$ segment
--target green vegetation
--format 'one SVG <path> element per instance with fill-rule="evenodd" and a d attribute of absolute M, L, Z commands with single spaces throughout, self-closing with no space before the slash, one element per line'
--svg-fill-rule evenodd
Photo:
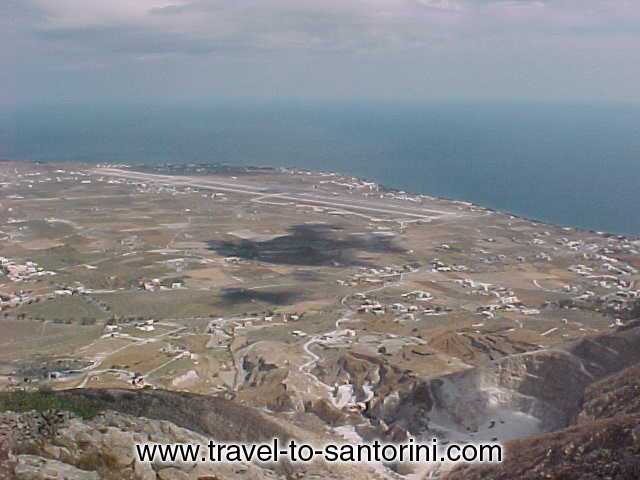
<path fill-rule="evenodd" d="M 107 314 L 77 295 L 73 295 L 33 303 L 22 307 L 18 310 L 18 314 L 23 314 L 32 319 L 39 319 L 52 320 L 56 323 L 79 323 L 83 325 L 92 325 L 107 318 Z"/>
<path fill-rule="evenodd" d="M 136 291 L 94 295 L 99 299 L 112 307 L 111 313 L 119 317 L 129 317 L 132 311 L 138 316 L 146 318 L 167 319 L 198 317 L 207 317 L 211 315 L 221 316 L 224 310 L 216 303 L 218 299 L 210 292 L 182 290 L 167 291 L 145 292 Z"/>
<path fill-rule="evenodd" d="M 42 413 L 53 410 L 66 411 L 73 413 L 84 419 L 90 419 L 96 416 L 100 411 L 97 404 L 87 399 L 78 397 L 74 398 L 64 397 L 51 392 L 42 391 L 30 392 L 21 390 L 12 392 L 0 392 L 0 412 L 5 411 L 12 411 L 21 413 L 35 410 Z"/>
<path fill-rule="evenodd" d="M 65 268 L 88 263 L 95 259 L 95 255 L 86 254 L 71 246 L 72 239 L 67 238 L 64 245 L 51 248 L 30 254 L 31 259 L 46 269 L 55 270 L 59 270 Z"/>

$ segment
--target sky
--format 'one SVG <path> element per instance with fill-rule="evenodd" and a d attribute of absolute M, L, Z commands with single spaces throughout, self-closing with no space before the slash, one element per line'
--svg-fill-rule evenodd
<path fill-rule="evenodd" d="M 388 101 L 499 100 L 607 102 L 640 103 L 640 0 L 0 0 L 0 105 L 98 101 L 171 101 L 228 98 L 273 99 L 287 98 L 320 100 L 373 99 Z"/>

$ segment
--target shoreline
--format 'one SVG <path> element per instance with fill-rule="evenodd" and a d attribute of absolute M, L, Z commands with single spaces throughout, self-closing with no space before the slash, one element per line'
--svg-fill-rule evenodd
<path fill-rule="evenodd" d="M 506 210 L 486 206 L 469 201 L 443 196 L 438 196 L 423 192 L 416 192 L 404 190 L 386 185 L 372 178 L 352 175 L 334 171 L 315 170 L 293 166 L 253 165 L 237 165 L 214 162 L 203 162 L 199 163 L 164 163 L 160 164 L 138 163 L 117 163 L 108 165 L 126 168 L 136 171 L 151 170 L 170 167 L 185 168 L 222 168 L 230 170 L 238 170 L 238 172 L 255 170 L 259 172 L 273 171 L 298 172 L 345 177 L 374 184 L 383 192 L 396 193 L 403 193 L 414 196 L 425 196 L 435 200 L 466 205 L 496 214 L 508 216 L 538 225 L 544 225 L 565 230 L 586 233 L 606 237 L 613 237 L 621 240 L 640 241 L 640 232 L 632 234 L 607 231 L 573 225 L 556 223 L 547 219 L 536 218 Z M 54 160 L 11 159 L 3 158 L 0 162 L 26 162 L 34 164 L 69 164 L 93 166 L 107 165 L 100 162 L 65 160 L 58 161 Z M 204 175 L 197 172 L 190 172 L 194 175 Z"/>
<path fill-rule="evenodd" d="M 383 192 L 398 193 L 403 193 L 414 196 L 422 196 L 431 198 L 435 200 L 459 204 L 480 209 L 496 214 L 508 216 L 539 225 L 545 225 L 569 231 L 574 231 L 602 236 L 636 241 L 640 241 L 640 232 L 636 234 L 628 234 L 597 230 L 590 228 L 571 225 L 565 225 L 542 219 L 535 218 L 505 210 L 484 206 L 470 201 L 442 196 L 438 196 L 423 192 L 417 192 L 402 190 L 398 188 L 388 186 L 374 179 L 367 177 L 356 176 L 335 171 L 314 170 L 292 166 L 280 167 L 269 165 L 236 165 L 212 162 L 214 163 L 166 164 L 151 165 L 146 163 L 138 164 L 113 164 L 126 168 L 138 171 L 142 168 L 155 169 L 163 167 L 218 167 L 243 170 L 270 171 L 276 172 L 281 171 L 307 173 L 321 175 L 331 175 L 345 177 L 364 182 L 373 183 Z M 195 171 L 192 175 L 199 175 Z"/>

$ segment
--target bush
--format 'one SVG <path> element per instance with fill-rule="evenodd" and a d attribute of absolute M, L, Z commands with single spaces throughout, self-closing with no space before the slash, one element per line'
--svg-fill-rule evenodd
<path fill-rule="evenodd" d="M 94 402 L 84 398 L 74 398 L 64 397 L 57 395 L 53 392 L 42 391 L 30 392 L 19 390 L 21 391 L 5 392 L 0 393 L 0 412 L 7 411 L 12 411 L 20 413 L 34 410 L 42 413 L 50 410 L 67 411 L 75 414 L 84 419 L 90 419 L 96 416 L 100 410 Z"/>

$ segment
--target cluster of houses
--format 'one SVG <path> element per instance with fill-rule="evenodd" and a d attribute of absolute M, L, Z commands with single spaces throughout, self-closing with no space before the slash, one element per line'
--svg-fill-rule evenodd
<path fill-rule="evenodd" d="M 513 292 L 505 287 L 495 285 L 488 283 L 478 282 L 471 279 L 466 278 L 454 281 L 465 289 L 470 289 L 472 294 L 479 295 L 485 295 L 483 296 L 493 295 L 497 297 L 513 296 Z"/>
<path fill-rule="evenodd" d="M 510 295 L 512 296 L 499 297 L 497 303 L 494 303 L 477 307 L 476 312 L 478 314 L 491 319 L 495 317 L 495 313 L 499 311 L 512 312 L 517 312 L 526 315 L 537 315 L 541 313 L 540 310 L 534 308 L 530 308 L 523 304 L 516 295 Z"/>
<path fill-rule="evenodd" d="M 620 291 L 600 297 L 599 300 L 603 305 L 605 310 L 609 313 L 621 316 L 627 316 L 627 313 L 632 312 L 637 312 L 640 307 L 640 290 L 630 290 L 626 291 Z"/>
<path fill-rule="evenodd" d="M 33 185 L 53 182 L 54 180 L 58 183 L 65 182 L 75 182 L 83 184 L 90 184 L 93 182 L 85 177 L 90 177 L 90 173 L 79 171 L 67 171 L 62 169 L 58 169 L 52 172 L 52 176 L 43 176 L 43 172 L 32 172 L 21 174 L 16 174 L 16 178 L 18 179 L 18 183 L 26 184 L 27 188 L 33 188 Z"/>
<path fill-rule="evenodd" d="M 578 251 L 586 247 L 585 242 L 581 240 L 570 240 L 564 237 L 563 237 L 555 241 L 557 244 L 565 246 L 567 248 L 572 251 Z"/>
<path fill-rule="evenodd" d="M 432 272 L 438 272 L 442 273 L 451 272 L 461 272 L 468 271 L 468 267 L 461 265 L 455 265 L 447 264 L 443 262 L 436 258 L 432 260 L 430 264 Z"/>
<path fill-rule="evenodd" d="M 236 256 L 229 256 L 224 259 L 225 264 L 235 265 L 242 264 L 247 262 L 241 258 Z"/>
<path fill-rule="evenodd" d="M 0 257 L 0 268 L 5 275 L 13 282 L 19 282 L 31 280 L 41 277 L 57 275 L 52 271 L 48 271 L 41 267 L 36 262 L 28 261 L 21 263 L 5 257 Z"/>
<path fill-rule="evenodd" d="M 599 259 L 607 259 L 603 264 L 602 262 L 601 268 L 615 275 L 634 275 L 638 273 L 638 270 L 632 266 L 619 261 L 616 259 L 599 256 Z"/>
<path fill-rule="evenodd" d="M 33 297 L 30 292 L 26 292 L 21 290 L 13 293 L 0 293 L 0 312 L 10 308 L 15 308 L 23 304 L 33 301 Z"/>
<path fill-rule="evenodd" d="M 0 293 L 0 311 L 6 310 L 12 308 L 16 308 L 22 305 L 26 305 L 43 300 L 51 300 L 57 297 L 65 296 L 80 293 L 85 293 L 84 287 L 81 286 L 77 287 L 62 287 L 58 288 L 52 292 L 40 295 L 34 295 L 32 291 L 28 290 L 18 290 L 12 293 Z"/>
<path fill-rule="evenodd" d="M 426 302 L 426 301 L 430 301 L 434 298 L 431 293 L 420 290 L 416 290 L 414 291 L 408 292 L 401 295 L 403 298 Z"/>
<path fill-rule="evenodd" d="M 343 286 L 356 286 L 364 284 L 375 285 L 381 285 L 388 282 L 393 282 L 401 280 L 403 274 L 407 273 L 416 272 L 419 267 L 415 264 L 408 264 L 401 266 L 389 266 L 376 268 L 368 267 L 361 267 L 359 272 L 354 274 L 346 280 L 337 280 L 337 284 Z"/>
<path fill-rule="evenodd" d="M 159 290 L 163 291 L 170 290 L 174 290 L 181 289 L 185 288 L 184 283 L 179 281 L 172 281 L 166 284 L 161 279 L 155 278 L 151 280 L 140 280 L 140 287 L 144 290 L 149 292 L 153 292 Z"/>
<path fill-rule="evenodd" d="M 637 269 L 630 265 L 620 262 L 616 258 L 605 257 L 601 255 L 589 255 L 584 258 L 595 261 L 599 260 L 604 262 L 597 267 L 593 267 L 582 264 L 571 265 L 568 270 L 591 281 L 592 286 L 607 289 L 617 288 L 621 290 L 626 290 L 631 287 L 632 283 L 629 277 L 638 273 Z"/>
<path fill-rule="evenodd" d="M 622 260 L 626 256 L 637 255 L 640 251 L 640 241 L 628 239 L 624 237 L 608 237 L 605 245 L 594 243 L 589 243 L 582 240 L 573 240 L 563 237 L 555 241 L 556 245 L 552 248 L 557 251 L 559 246 L 567 248 L 569 252 L 577 252 L 579 259 L 583 262 L 570 265 L 567 269 L 584 280 L 576 285 L 565 285 L 562 290 L 566 293 L 575 295 L 570 298 L 556 303 L 563 308 L 581 308 L 604 312 L 610 315 L 618 315 L 623 318 L 628 312 L 636 310 L 640 304 L 640 290 L 637 290 L 633 276 L 639 273 L 637 267 Z M 551 257 L 542 251 L 536 255 L 536 259 L 550 261 Z M 618 325 L 621 320 L 617 319 L 612 325 Z M 539 240 L 536 244 L 547 243 Z"/>
<path fill-rule="evenodd" d="M 232 340 L 237 330 L 248 329 L 260 324 L 276 322 L 273 324 L 296 322 L 301 319 L 304 314 L 296 312 L 283 312 L 275 313 L 271 311 L 255 313 L 243 318 L 219 318 L 211 320 L 207 327 L 206 332 L 210 337 L 207 344 L 207 348 L 226 348 Z M 230 330 L 224 327 L 229 324 L 231 333 L 226 333 Z M 306 336 L 299 333 L 292 333 L 298 336 Z M 297 330 L 293 332 L 301 332 Z"/>
<path fill-rule="evenodd" d="M 583 308 L 606 312 L 611 315 L 615 315 L 626 316 L 626 313 L 635 311 L 640 308 L 640 289 L 637 289 L 634 282 L 615 278 L 610 276 L 598 276 L 593 282 L 593 286 L 605 289 L 615 289 L 615 291 L 599 295 L 594 290 L 584 290 L 578 295 L 563 303 L 562 306 L 566 308 Z M 571 292 L 577 293 L 578 289 L 572 287 Z"/>
<path fill-rule="evenodd" d="M 434 306 L 430 304 L 423 307 L 413 304 L 407 304 L 398 302 L 389 304 L 384 304 L 374 299 L 370 298 L 364 293 L 357 293 L 353 296 L 360 301 L 360 305 L 356 308 L 358 313 L 371 314 L 380 316 L 389 313 L 400 315 L 399 319 L 413 321 L 417 315 L 439 315 L 451 311 L 448 307 Z M 406 301 L 413 302 L 429 302 L 434 299 L 430 293 L 422 291 L 414 291 L 401 294 Z"/>
<path fill-rule="evenodd" d="M 92 293 L 111 292 L 107 290 L 92 290 L 87 288 L 78 282 L 74 286 L 63 285 L 59 285 L 52 291 L 38 295 L 33 294 L 32 290 L 19 290 L 13 293 L 5 294 L 0 294 L 0 311 L 10 308 L 15 308 L 25 304 L 29 304 L 41 301 L 52 300 L 56 298 L 77 295 L 82 295 L 86 301 L 94 305 L 101 310 L 106 312 L 111 309 L 106 303 L 90 296 Z"/>
<path fill-rule="evenodd" d="M 367 298 L 362 294 L 356 294 L 356 298 L 362 298 L 362 302 L 356 311 L 359 313 L 371 313 L 375 315 L 384 315 L 386 312 L 386 307 L 377 301 Z M 359 295 L 364 297 L 358 297 Z"/>
<path fill-rule="evenodd" d="M 588 263 L 572 265 L 567 269 L 589 281 L 591 286 L 584 290 L 567 286 L 564 291 L 580 294 L 562 305 L 567 308 L 575 307 L 593 309 L 613 315 L 625 316 L 627 312 L 635 311 L 640 303 L 640 293 L 632 276 L 639 274 L 636 267 L 614 256 L 623 256 L 638 255 L 640 247 L 640 241 L 632 241 L 623 237 L 612 237 L 607 240 L 606 246 L 586 245 L 580 242 L 571 242 L 561 239 L 564 244 L 575 250 L 580 247 L 584 252 L 581 257 Z M 602 290 L 610 292 L 602 294 Z"/>
<path fill-rule="evenodd" d="M 535 259 L 539 261 L 548 262 L 552 261 L 552 257 L 548 254 L 544 252 L 539 252 L 541 253 L 536 254 Z"/>
<path fill-rule="evenodd" d="M 155 329 L 155 320 L 151 319 L 147 319 L 142 322 L 139 322 L 135 325 L 138 330 L 145 332 L 153 332 Z"/>
<path fill-rule="evenodd" d="M 369 182 L 359 179 L 353 177 L 347 178 L 342 177 L 342 178 L 327 180 L 320 180 L 319 185 L 330 184 L 346 188 L 351 191 L 356 190 L 370 192 L 379 192 L 379 185 L 374 182 Z M 328 174 L 331 176 L 337 176 L 334 172 L 333 174 Z"/>
<path fill-rule="evenodd" d="M 148 319 L 136 322 L 133 326 L 138 330 L 145 332 L 151 332 L 155 331 L 155 324 L 157 322 L 153 319 Z M 113 338 L 121 335 L 121 325 L 111 323 L 105 324 L 103 337 L 109 337 Z"/>
<path fill-rule="evenodd" d="M 558 303 L 563 308 L 568 308 L 572 309 L 579 308 L 590 310 L 600 311 L 609 315 L 622 317 L 637 316 L 637 312 L 640 311 L 640 290 L 627 289 L 608 293 L 600 296 L 591 290 L 586 290 L 579 295 Z"/>
<path fill-rule="evenodd" d="M 627 238 L 623 237 L 617 237 L 615 238 L 610 238 L 606 247 L 603 247 L 600 252 L 601 253 L 606 255 L 623 254 L 632 255 L 636 255 L 640 254 L 640 240 L 631 240 Z"/>
<path fill-rule="evenodd" d="M 473 295 L 492 296 L 497 297 L 497 301 L 493 303 L 477 307 L 476 312 L 488 318 L 494 318 L 497 311 L 517 312 L 526 315 L 537 315 L 541 313 L 538 309 L 528 307 L 522 303 L 512 290 L 505 287 L 488 283 L 478 282 L 468 279 L 455 280 L 457 284 L 466 289 L 470 289 Z"/>
<path fill-rule="evenodd" d="M 615 265 L 610 262 L 605 262 L 600 265 L 600 271 L 604 270 L 614 275 L 633 275 L 638 273 L 637 269 L 629 265 L 623 264 L 619 264 Z M 594 276 L 595 268 L 581 264 L 569 266 L 568 270 L 581 276 L 589 277 Z"/>
<path fill-rule="evenodd" d="M 391 190 L 383 190 L 379 184 L 354 177 L 345 177 L 333 172 L 321 172 L 322 175 L 331 177 L 331 179 L 318 181 L 318 185 L 322 185 L 329 184 L 348 189 L 351 192 L 361 192 L 367 197 L 404 201 L 415 203 L 422 203 L 423 199 L 433 200 L 433 197 L 425 195 L 413 195 L 401 190 L 397 191 Z M 313 175 L 314 172 L 292 169 L 287 171 L 291 174 Z M 465 206 L 473 206 L 470 204 L 465 204 Z M 338 193 L 333 192 L 335 196 Z"/>
<path fill-rule="evenodd" d="M 90 290 L 86 289 L 83 285 L 80 284 L 75 286 L 62 286 L 54 291 L 53 294 L 55 296 L 65 296 L 77 294 L 81 294 L 79 295 L 90 293 Z"/>
<path fill-rule="evenodd" d="M 391 190 L 387 190 L 378 196 L 381 198 L 395 200 L 406 201 L 414 203 L 422 203 L 424 199 L 431 200 L 431 202 L 434 198 L 427 195 L 418 195 L 410 194 L 405 191 L 401 190 L 395 191 Z"/>
<path fill-rule="evenodd" d="M 171 343 L 170 343 L 160 348 L 160 352 L 168 356 L 185 355 L 185 356 L 191 354 L 185 346 Z"/>
<path fill-rule="evenodd" d="M 130 185 L 135 187 L 137 193 L 144 194 L 168 194 L 172 196 L 185 195 L 196 193 L 200 193 L 202 197 L 220 201 L 226 201 L 228 197 L 223 193 L 202 193 L 196 188 L 188 186 L 180 187 L 169 184 L 162 184 L 153 182 L 149 183 L 138 180 L 128 180 L 110 179 L 106 182 L 112 185 L 113 183 Z"/>

